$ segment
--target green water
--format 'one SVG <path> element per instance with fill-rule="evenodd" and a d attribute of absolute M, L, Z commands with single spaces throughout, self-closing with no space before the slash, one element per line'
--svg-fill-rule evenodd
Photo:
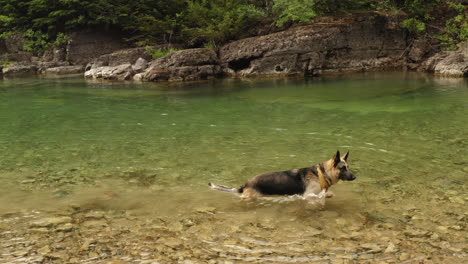
<path fill-rule="evenodd" d="M 34 210 L 41 212 L 58 212 L 71 204 L 102 210 L 126 210 L 139 213 L 138 219 L 152 219 L 157 216 L 183 219 L 193 208 L 211 206 L 223 214 L 212 224 L 215 231 L 223 233 L 223 223 L 247 224 L 257 220 L 276 223 L 275 230 L 288 233 L 303 232 L 294 225 L 282 231 L 278 223 L 293 221 L 299 226 L 313 218 L 318 228 L 339 216 L 354 221 L 364 215 L 373 224 L 387 220 L 397 225 L 405 207 L 414 207 L 419 215 L 428 215 L 439 209 L 444 216 L 450 209 L 457 215 L 451 223 L 455 225 L 467 210 L 466 182 L 468 173 L 468 81 L 461 79 L 444 79 L 418 74 L 388 73 L 354 75 L 321 79 L 251 80 L 227 80 L 185 84 L 88 82 L 80 78 L 40 78 L 7 79 L 0 81 L 0 187 L 0 213 Z M 336 197 L 328 200 L 324 210 L 310 213 L 296 202 L 258 201 L 248 205 L 239 204 L 238 197 L 210 190 L 206 184 L 210 182 L 239 187 L 247 179 L 259 173 L 311 166 L 330 158 L 337 149 L 350 152 L 349 165 L 357 176 L 357 181 L 340 183 L 332 188 Z M 457 246 L 466 234 L 466 221 L 460 231 L 446 240 Z M 428 229 L 435 228 L 441 221 L 427 224 Z M 457 251 L 458 257 L 464 258 L 464 254 Z"/>

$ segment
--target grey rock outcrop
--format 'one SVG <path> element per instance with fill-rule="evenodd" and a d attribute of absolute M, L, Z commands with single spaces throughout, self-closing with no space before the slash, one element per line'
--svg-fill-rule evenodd
<path fill-rule="evenodd" d="M 123 49 L 127 47 L 121 40 L 120 36 L 113 34 L 101 32 L 95 32 L 91 33 L 83 32 L 76 32 L 71 35 L 66 48 L 68 60 L 72 65 L 85 65 L 89 62 L 98 57 L 102 55 L 111 53 L 115 51 Z"/>
<path fill-rule="evenodd" d="M 454 51 L 443 51 L 436 54 L 423 63 L 422 67 L 424 71 L 432 72 L 436 75 L 444 76 L 449 77 L 468 77 L 468 41 L 464 41 L 458 45 L 458 50 Z"/>
<path fill-rule="evenodd" d="M 0 56 L 0 60 L 3 61 L 7 61 L 11 63 L 22 64 L 24 65 L 27 64 L 31 63 L 33 59 L 32 60 L 33 57 L 32 53 L 26 52 L 20 52 L 16 53 L 8 53 Z"/>
<path fill-rule="evenodd" d="M 23 33 L 21 32 L 17 32 L 0 39 L 0 54 L 3 53 L 17 53 L 23 51 L 24 41 Z"/>
<path fill-rule="evenodd" d="M 132 68 L 135 73 L 139 73 L 144 71 L 144 70 L 148 68 L 148 61 L 143 58 L 138 58 L 135 63 L 132 67 Z"/>
<path fill-rule="evenodd" d="M 146 60 L 151 60 L 151 56 L 147 54 L 145 48 L 132 48 L 130 49 L 126 49 L 117 51 L 109 54 L 105 54 L 100 56 L 91 63 L 96 64 L 102 66 L 116 66 L 124 64 L 135 64 L 138 59 L 142 58 Z M 89 63 L 88 65 L 87 67 L 89 67 Z"/>
<path fill-rule="evenodd" d="M 113 66 L 105 66 L 93 68 L 85 72 L 85 77 L 90 78 L 98 79 L 115 80 L 129 80 L 134 74 L 134 72 L 131 64 L 121 64 L 123 65 Z"/>
<path fill-rule="evenodd" d="M 79 65 L 77 66 L 62 66 L 46 68 L 44 72 L 44 73 L 49 74 L 55 74 L 59 75 L 62 74 L 74 74 L 83 73 L 84 69 L 84 66 Z"/>
<path fill-rule="evenodd" d="M 150 63 L 145 59 L 141 57 L 137 59 L 133 60 L 133 65 L 130 63 L 122 64 L 115 66 L 107 66 L 108 62 L 100 59 L 93 62 L 87 65 L 87 70 L 84 77 L 91 78 L 113 80 L 126 80 L 130 79 L 148 81 L 186 81 L 206 79 L 212 77 L 220 75 L 222 73 L 216 52 L 209 49 L 188 49 L 175 52 L 155 60 Z"/>
<path fill-rule="evenodd" d="M 178 81 L 189 81 L 206 79 L 218 76 L 222 73 L 217 54 L 214 50 L 201 48 L 199 49 L 190 49 L 178 51 L 153 61 L 145 72 L 135 78 L 147 81 L 157 81 L 161 80 Z"/>
<path fill-rule="evenodd" d="M 29 74 L 36 73 L 37 69 L 37 66 L 33 64 L 28 65 L 14 64 L 12 65 L 8 65 L 8 67 L 3 67 L 2 72 L 4 75 L 23 74 Z"/>
<path fill-rule="evenodd" d="M 42 61 L 51 62 L 61 62 L 66 61 L 67 54 L 66 47 L 54 47 L 54 46 L 45 50 L 43 55 L 42 57 Z"/>
<path fill-rule="evenodd" d="M 223 46 L 220 51 L 220 60 L 225 71 L 234 75 L 250 76 L 257 75 L 288 75 L 293 74 L 316 75 L 324 73 L 331 73 L 389 69 L 401 67 L 402 63 L 401 57 L 407 46 L 405 31 L 397 26 L 399 17 L 389 17 L 377 14 L 373 15 L 362 16 L 358 15 L 339 19 L 323 18 L 310 25 L 297 27 L 268 35 L 239 40 Z"/>

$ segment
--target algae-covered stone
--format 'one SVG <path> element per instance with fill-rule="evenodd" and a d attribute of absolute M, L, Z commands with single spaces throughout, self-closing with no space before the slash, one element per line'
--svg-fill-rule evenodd
<path fill-rule="evenodd" d="M 88 220 L 83 223 L 82 226 L 86 228 L 93 229 L 107 227 L 108 225 L 106 221 L 104 220 Z"/>
<path fill-rule="evenodd" d="M 72 220 L 72 218 L 67 216 L 63 216 L 59 217 L 48 217 L 37 220 L 31 223 L 30 227 L 48 227 L 57 225 L 61 224 L 70 223 Z"/>
<path fill-rule="evenodd" d="M 216 208 L 214 207 L 210 207 L 206 206 L 208 207 L 199 207 L 195 209 L 197 211 L 195 212 L 201 213 L 214 214 L 216 212 Z"/>
<path fill-rule="evenodd" d="M 38 249 L 37 248 L 37 253 L 43 255 L 45 255 L 51 252 L 51 250 L 50 246 L 46 245 L 47 246 L 42 247 Z"/>
<path fill-rule="evenodd" d="M 72 231 L 74 227 L 73 224 L 69 223 L 67 223 L 57 226 L 56 231 L 64 232 L 68 232 Z"/>

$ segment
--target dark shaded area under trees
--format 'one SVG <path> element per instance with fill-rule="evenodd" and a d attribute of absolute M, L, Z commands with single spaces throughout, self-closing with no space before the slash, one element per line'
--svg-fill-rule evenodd
<path fill-rule="evenodd" d="M 118 32 L 125 41 L 137 46 L 171 43 L 178 43 L 188 47 L 205 47 L 214 48 L 231 40 L 268 33 L 286 28 L 299 23 L 306 23 L 318 16 L 340 14 L 352 12 L 402 12 L 409 16 L 400 26 L 415 34 L 428 34 L 428 28 L 432 28 L 431 36 L 439 39 L 443 48 L 450 48 L 455 43 L 468 39 L 467 1 L 459 0 L 333 0 L 137 0 L 133 1 L 111 0 L 82 1 L 78 0 L 0 0 L 0 38 L 5 37 L 14 32 L 22 32 L 26 40 L 23 49 L 36 53 L 40 53 L 49 46 L 60 46 L 67 42 L 69 33 L 75 31 L 107 31 Z"/>

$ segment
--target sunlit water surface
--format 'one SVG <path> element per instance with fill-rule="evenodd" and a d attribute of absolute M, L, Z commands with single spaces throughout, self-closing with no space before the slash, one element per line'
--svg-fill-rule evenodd
<path fill-rule="evenodd" d="M 111 231 L 119 228 L 118 221 L 126 227 L 164 224 L 166 237 L 156 228 L 155 240 L 181 238 L 182 249 L 171 249 L 187 255 L 165 254 L 175 262 L 189 261 L 203 263 L 209 259 L 243 262 L 280 263 L 322 261 L 326 263 L 348 259 L 390 261 L 414 261 L 442 256 L 448 263 L 467 260 L 466 246 L 468 151 L 468 82 L 460 79 L 444 79 L 415 74 L 388 73 L 355 75 L 322 79 L 250 80 L 229 80 L 182 84 L 88 82 L 80 78 L 33 78 L 0 80 L 0 187 L 0 230 L 6 239 L 10 229 L 29 227 L 28 218 L 38 219 L 44 216 L 71 215 L 77 231 L 80 227 L 76 215 L 97 211 L 104 213 Z M 237 195 L 210 190 L 206 183 L 211 182 L 236 187 L 252 176 L 266 172 L 311 166 L 330 158 L 337 149 L 350 152 L 349 166 L 357 175 L 357 181 L 340 183 L 332 188 L 335 194 L 322 209 L 312 208 L 301 199 L 272 197 L 251 202 L 240 202 Z M 97 259 L 116 258 L 137 263 L 153 259 L 170 263 L 149 253 L 164 250 L 152 248 L 147 255 L 129 253 L 98 255 Z M 13 255 L 16 248 L 6 245 L 2 252 L 7 260 L 13 262 L 25 257 Z M 408 235 L 408 230 L 427 231 L 428 235 Z M 26 256 L 35 256 L 34 243 Z M 386 252 L 390 242 L 398 249 Z M 81 261 L 88 259 L 76 253 L 74 258 Z M 446 227 L 447 232 L 437 231 L 440 226 Z M 171 229 L 173 222 L 181 225 Z M 132 239 L 123 235 L 120 240 Z"/>

